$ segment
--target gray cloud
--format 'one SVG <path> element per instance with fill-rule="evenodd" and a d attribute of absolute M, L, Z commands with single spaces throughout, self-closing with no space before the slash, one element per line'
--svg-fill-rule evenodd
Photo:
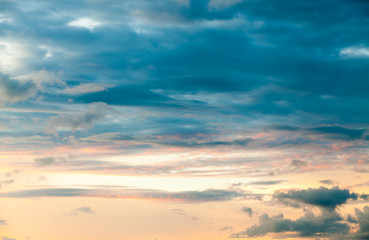
<path fill-rule="evenodd" d="M 68 215 L 73 216 L 77 216 L 81 214 L 92 214 L 96 213 L 89 207 L 85 206 L 78 208 L 67 214 Z"/>
<path fill-rule="evenodd" d="M 235 238 L 252 237 L 263 236 L 269 233 L 274 233 L 297 232 L 298 235 L 294 237 L 298 237 L 332 237 L 336 235 L 348 234 L 350 229 L 348 223 L 342 223 L 343 218 L 335 212 L 327 212 L 319 216 L 314 215 L 312 212 L 306 212 L 305 215 L 300 218 L 295 220 L 285 219 L 282 213 L 275 216 L 270 217 L 266 214 L 261 215 L 259 219 L 259 225 L 255 225 L 249 228 L 244 231 L 232 234 L 231 237 Z"/>
<path fill-rule="evenodd" d="M 292 160 L 290 164 L 291 164 L 291 166 L 298 168 L 300 168 L 308 165 L 308 162 L 300 160 Z"/>
<path fill-rule="evenodd" d="M 17 240 L 13 238 L 3 237 L 2 237 L 2 240 Z"/>
<path fill-rule="evenodd" d="M 285 181 L 280 180 L 276 180 L 274 181 L 258 181 L 252 182 L 249 184 L 256 185 L 274 185 L 278 184 Z"/>
<path fill-rule="evenodd" d="M 232 226 L 228 225 L 229 226 L 224 226 L 224 227 L 217 229 L 222 232 L 228 231 L 232 232 L 234 229 Z"/>
<path fill-rule="evenodd" d="M 0 218 L 0 225 L 7 225 L 7 222 L 5 220 L 1 220 Z"/>
<path fill-rule="evenodd" d="M 8 75 L 4 75 L 0 73 L 0 104 L 5 103 L 7 102 L 12 103 L 20 101 L 23 101 L 30 98 L 35 97 L 38 91 L 37 87 L 35 83 L 29 80 L 27 81 L 22 81 L 14 79 L 11 79 Z"/>
<path fill-rule="evenodd" d="M 248 214 L 250 218 L 254 213 L 253 210 L 249 207 L 243 207 L 241 210 L 242 212 Z"/>
<path fill-rule="evenodd" d="M 327 209 L 334 210 L 338 206 L 346 203 L 350 199 L 354 200 L 358 199 L 359 195 L 355 193 L 350 193 L 350 191 L 346 189 L 341 189 L 338 187 L 333 187 L 330 189 L 323 187 L 321 187 L 316 189 L 310 188 L 306 190 L 290 190 L 286 192 L 277 192 L 273 194 L 273 199 L 274 199 L 284 204 L 294 207 L 301 207 L 300 204 L 307 204 Z"/>
<path fill-rule="evenodd" d="M 369 239 L 369 207 L 367 206 L 366 205 L 363 209 L 363 211 L 357 208 L 355 208 L 355 214 L 357 218 L 356 221 L 359 225 L 359 228 L 357 232 L 353 234 L 353 239 Z"/>
<path fill-rule="evenodd" d="M 56 164 L 65 162 L 66 160 L 65 158 L 57 157 L 48 156 L 48 157 L 35 158 L 34 161 L 36 164 L 40 166 L 44 166 Z"/>
<path fill-rule="evenodd" d="M 70 188 L 45 188 L 43 189 L 37 189 L 18 191 L 4 193 L 0 193 L 0 197 L 13 198 L 26 198 L 49 197 L 88 197 L 111 198 L 128 198 L 166 200 L 184 202 L 197 202 L 220 201 L 228 201 L 239 198 L 253 197 L 253 195 L 242 191 L 238 191 L 215 189 L 209 189 L 202 191 L 167 192 L 163 191 L 146 189 L 132 189 L 128 188 L 124 189 L 107 190 L 101 189 L 92 189 Z"/>
<path fill-rule="evenodd" d="M 195 220 L 199 220 L 199 218 L 194 216 L 192 216 L 186 211 L 182 209 L 177 208 L 170 210 L 173 211 L 171 212 L 177 215 L 185 216 L 191 219 L 192 220 L 197 221 Z"/>
<path fill-rule="evenodd" d="M 68 130 L 75 131 L 79 129 L 85 129 L 91 127 L 96 122 L 104 118 L 107 114 L 110 109 L 105 103 L 100 102 L 96 102 L 89 105 L 89 108 L 85 112 L 72 115 L 73 114 L 65 115 L 61 115 L 52 117 L 48 120 L 48 124 L 46 128 L 46 132 L 56 134 L 60 130 Z"/>
<path fill-rule="evenodd" d="M 92 214 L 95 212 L 89 207 L 84 206 L 84 207 L 77 208 L 75 211 L 80 212 L 86 214 Z"/>
<path fill-rule="evenodd" d="M 6 185 L 14 183 L 16 181 L 13 179 L 8 179 L 10 180 L 6 180 L 0 181 L 0 188 L 4 185 Z"/>
<path fill-rule="evenodd" d="M 325 179 L 327 180 L 321 180 L 320 183 L 328 185 L 334 185 L 335 183 L 335 182 L 329 179 Z"/>

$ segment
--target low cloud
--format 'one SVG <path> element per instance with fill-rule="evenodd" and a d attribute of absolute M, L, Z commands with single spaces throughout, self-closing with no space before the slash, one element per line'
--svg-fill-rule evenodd
<path fill-rule="evenodd" d="M 353 236 L 354 239 L 369 239 L 369 207 L 367 206 L 366 205 L 363 209 L 363 211 L 357 208 L 355 208 L 355 214 L 357 218 L 356 221 L 359 225 L 359 229 Z"/>
<path fill-rule="evenodd" d="M 338 187 L 333 187 L 330 189 L 323 187 L 321 187 L 316 189 L 310 188 L 306 190 L 290 190 L 287 192 L 277 192 L 273 194 L 273 198 L 278 201 L 286 205 L 294 207 L 301 207 L 301 204 L 307 204 L 327 209 L 334 210 L 338 206 L 346 203 L 350 199 L 354 200 L 358 199 L 359 195 L 355 193 L 350 193 L 350 191 L 346 189 L 341 189 Z"/>
<path fill-rule="evenodd" d="M 46 133 L 52 133 L 56 135 L 59 130 L 68 130 L 75 131 L 79 129 L 86 129 L 92 127 L 94 123 L 106 117 L 110 109 L 107 104 L 100 102 L 96 102 L 89 105 L 89 108 L 85 112 L 76 114 L 65 114 L 57 116 L 52 117 L 48 120 L 48 124 L 46 128 Z"/>
<path fill-rule="evenodd" d="M 0 220 L 0 225 L 7 225 L 7 222 L 4 220 Z"/>
<path fill-rule="evenodd" d="M 254 212 L 253 211 L 250 207 L 243 207 L 241 210 L 242 212 L 247 214 L 247 216 L 248 214 L 250 218 L 252 216 Z"/>
<path fill-rule="evenodd" d="M 312 213 L 313 212 L 307 211 L 305 215 L 298 219 L 294 220 L 284 218 L 283 214 L 279 214 L 271 217 L 267 214 L 261 215 L 259 219 L 259 224 L 248 228 L 244 231 L 232 234 L 231 237 L 235 238 L 252 237 L 263 236 L 269 233 L 275 233 L 296 232 L 298 237 L 309 237 L 322 236 L 320 237 L 342 234 L 348 234 L 350 229 L 348 223 L 342 223 L 343 218 L 335 212 L 331 212 L 317 216 Z"/>

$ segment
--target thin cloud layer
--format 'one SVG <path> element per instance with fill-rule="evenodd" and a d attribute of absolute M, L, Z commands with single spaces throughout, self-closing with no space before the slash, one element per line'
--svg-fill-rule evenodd
<path fill-rule="evenodd" d="M 0 197 L 11 198 L 29 198 L 52 197 L 86 197 L 109 198 L 132 199 L 142 199 L 181 202 L 198 202 L 221 201 L 228 201 L 239 198 L 244 198 L 252 195 L 241 191 L 237 191 L 216 189 L 210 189 L 202 191 L 167 192 L 156 190 L 134 189 L 126 189 L 111 191 L 110 190 L 98 189 L 65 188 L 46 188 L 44 189 L 37 189 L 18 191 L 4 193 L 0 193 Z"/>

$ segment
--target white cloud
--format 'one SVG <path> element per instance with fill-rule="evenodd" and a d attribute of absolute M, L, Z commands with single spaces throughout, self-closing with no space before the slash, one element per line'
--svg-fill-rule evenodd
<path fill-rule="evenodd" d="M 369 48 L 362 47 L 358 47 L 353 46 L 345 48 L 344 48 L 340 50 L 339 55 L 341 56 L 355 58 L 369 58 Z"/>
<path fill-rule="evenodd" d="M 86 28 L 91 31 L 93 31 L 95 27 L 100 26 L 101 24 L 101 23 L 90 18 L 80 18 L 78 19 L 77 19 L 68 23 L 69 26 L 84 28 Z"/>

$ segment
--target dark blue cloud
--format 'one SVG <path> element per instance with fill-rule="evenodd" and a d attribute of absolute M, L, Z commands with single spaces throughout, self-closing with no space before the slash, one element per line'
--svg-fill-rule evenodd
<path fill-rule="evenodd" d="M 349 189 L 341 189 L 337 187 L 333 187 L 330 189 L 323 187 L 321 187 L 316 189 L 310 188 L 306 190 L 290 190 L 287 192 L 277 192 L 273 194 L 273 198 L 287 205 L 296 207 L 300 207 L 299 203 L 300 204 L 307 204 L 327 209 L 334 210 L 336 207 L 346 203 L 350 199 L 354 200 L 358 199 L 359 195 L 355 193 L 350 193 Z"/>

